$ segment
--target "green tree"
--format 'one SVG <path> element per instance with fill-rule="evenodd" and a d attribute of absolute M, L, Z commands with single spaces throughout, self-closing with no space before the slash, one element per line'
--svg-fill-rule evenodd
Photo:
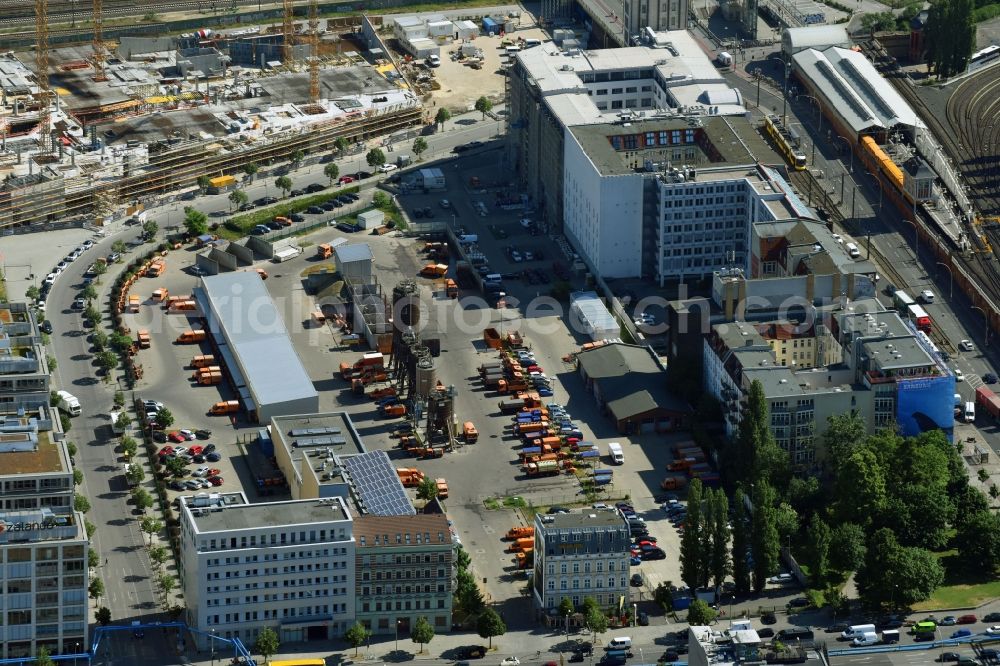
<path fill-rule="evenodd" d="M 732 562 L 734 583 L 737 594 L 747 594 L 751 589 L 751 578 L 748 557 L 751 551 L 750 535 L 748 522 L 745 515 L 745 496 L 742 485 L 738 485 L 734 494 L 734 514 L 732 536 Z"/>
<path fill-rule="evenodd" d="M 287 194 L 292 188 L 292 182 L 289 176 L 280 176 L 274 182 L 275 186 L 284 192 L 284 196 L 287 196 Z"/>
<path fill-rule="evenodd" d="M 486 638 L 490 641 L 488 647 L 492 649 L 492 638 L 506 634 L 507 627 L 498 613 L 491 608 L 487 608 L 479 617 L 477 623 L 477 633 L 482 638 Z"/>
<path fill-rule="evenodd" d="M 27 288 L 25 292 L 25 296 L 29 299 L 33 300 L 37 300 L 40 295 L 40 290 L 36 285 L 32 285 Z"/>
<path fill-rule="evenodd" d="M 471 563 L 471 558 L 466 550 L 460 545 L 456 548 L 455 563 L 456 569 L 461 570 L 467 570 Z"/>
<path fill-rule="evenodd" d="M 775 512 L 774 507 L 776 495 L 772 487 L 768 483 L 761 481 L 754 486 L 751 540 L 753 557 L 752 582 L 753 591 L 759 594 L 764 589 L 768 577 L 778 570 L 780 547 L 779 535 L 775 522 Z"/>
<path fill-rule="evenodd" d="M 468 617 L 477 617 L 485 607 L 485 601 L 473 575 L 466 570 L 460 570 L 456 576 L 456 589 L 454 597 L 456 614 Z"/>
<path fill-rule="evenodd" d="M 198 177 L 196 182 L 201 194 L 205 194 L 208 190 L 210 186 L 211 182 L 209 176 L 205 175 L 198 176 Z"/>
<path fill-rule="evenodd" d="M 98 552 L 91 547 L 88 551 L 88 568 L 93 569 L 98 567 L 100 563 L 99 558 Z"/>
<path fill-rule="evenodd" d="M 114 253 L 123 254 L 127 251 L 127 247 L 124 241 L 120 240 L 116 240 L 111 246 Z"/>
<path fill-rule="evenodd" d="M 416 494 L 418 499 L 430 501 L 438 496 L 438 489 L 435 480 L 429 477 L 426 477 L 418 483 Z"/>
<path fill-rule="evenodd" d="M 446 122 L 452 118 L 451 113 L 446 108 L 442 107 L 437 111 L 435 118 L 435 123 L 443 129 Z"/>
<path fill-rule="evenodd" d="M 156 581 L 163 596 L 165 605 L 168 605 L 170 593 L 176 588 L 177 581 L 175 577 L 169 573 L 163 572 L 157 577 Z"/>
<path fill-rule="evenodd" d="M 96 290 L 92 284 L 89 284 L 81 290 L 81 297 L 89 301 L 97 299 L 97 294 Z"/>
<path fill-rule="evenodd" d="M 811 573 L 814 585 L 818 586 L 824 580 L 828 566 L 828 556 L 832 535 L 831 529 L 818 514 L 813 514 L 807 529 L 807 540 L 808 546 L 805 552 L 806 560 Z"/>
<path fill-rule="evenodd" d="M 373 148 L 366 154 L 366 161 L 368 165 L 374 168 L 380 167 L 386 163 L 386 158 L 384 152 L 378 148 Z"/>
<path fill-rule="evenodd" d="M 134 502 L 139 511 L 143 513 L 154 505 L 154 499 L 146 490 L 140 487 L 138 487 L 133 489 L 132 496 Z M 138 465 L 133 465 L 132 468 L 141 467 Z"/>
<path fill-rule="evenodd" d="M 687 621 L 690 626 L 703 626 L 712 624 L 716 618 L 716 612 L 704 601 L 700 599 L 696 599 L 691 602 L 688 610 Z"/>
<path fill-rule="evenodd" d="M 48 649 L 43 646 L 38 648 L 35 660 L 35 666 L 55 666 L 55 662 L 50 656 Z"/>
<path fill-rule="evenodd" d="M 257 653 L 261 654 L 264 658 L 266 664 L 270 657 L 277 653 L 280 645 L 277 633 L 271 627 L 264 627 L 259 633 L 255 642 L 254 649 Z"/>
<path fill-rule="evenodd" d="M 91 341 L 96 352 L 97 351 L 103 351 L 107 346 L 109 339 L 107 334 L 103 331 L 98 329 L 91 334 Z M 116 407 L 119 407 L 123 405 L 118 405 L 116 401 Z"/>
<path fill-rule="evenodd" d="M 392 199 L 385 191 L 377 190 L 373 195 L 373 205 L 380 210 L 388 210 L 392 205 Z"/>
<path fill-rule="evenodd" d="M 163 522 L 152 516 L 145 516 L 140 521 L 140 529 L 149 536 L 149 545 L 152 546 L 152 538 L 163 529 Z"/>
<path fill-rule="evenodd" d="M 334 149 L 338 155 L 342 155 L 345 151 L 349 145 L 347 139 L 343 137 L 338 137 L 334 142 Z"/>
<path fill-rule="evenodd" d="M 230 208 L 238 208 L 249 202 L 249 197 L 245 191 L 241 189 L 235 189 L 229 193 L 228 198 L 230 204 Z"/>
<path fill-rule="evenodd" d="M 88 302 L 83 312 L 83 317 L 93 326 L 100 322 L 101 318 L 101 313 Z"/>
<path fill-rule="evenodd" d="M 66 446 L 67 454 L 71 457 L 75 457 L 78 451 L 77 447 L 74 442 L 70 441 L 66 441 Z"/>
<path fill-rule="evenodd" d="M 126 412 L 122 412 L 116 417 L 114 425 L 117 429 L 122 431 L 126 429 L 131 425 L 132 421 L 132 417 Z"/>
<path fill-rule="evenodd" d="M 487 113 L 491 112 L 493 107 L 493 103 L 485 96 L 481 96 L 476 100 L 474 108 L 482 114 L 482 118 L 485 119 Z"/>
<path fill-rule="evenodd" d="M 435 635 L 434 629 L 425 617 L 419 617 L 411 628 L 410 637 L 412 641 L 420 645 L 419 653 L 423 653 L 424 646 L 432 641 Z"/>
<path fill-rule="evenodd" d="M 171 412 L 166 407 L 158 412 L 155 418 L 156 424 L 162 429 L 170 428 L 174 423 L 174 418 Z"/>
<path fill-rule="evenodd" d="M 74 497 L 74 510 L 78 511 L 82 513 L 88 513 L 91 508 L 89 501 L 86 497 L 80 494 L 76 494 Z"/>
<path fill-rule="evenodd" d="M 1000 516 L 986 510 L 977 513 L 968 519 L 963 526 L 957 533 L 955 541 L 958 545 L 959 555 L 971 570 L 981 570 L 992 575 L 1000 564 Z"/>
<path fill-rule="evenodd" d="M 875 517 L 881 515 L 887 501 L 887 489 L 882 467 L 872 449 L 865 447 L 853 451 L 841 464 L 836 477 L 834 492 L 838 516 L 844 521 L 859 519 L 863 527 L 869 525 Z"/>
<path fill-rule="evenodd" d="M 122 450 L 130 459 L 135 457 L 137 450 L 137 443 L 135 439 L 129 436 L 122 437 Z"/>
<path fill-rule="evenodd" d="M 148 220 L 143 223 L 142 228 L 144 234 L 149 240 L 153 239 L 158 232 L 159 226 L 154 220 Z"/>
<path fill-rule="evenodd" d="M 81 484 L 83 480 L 83 475 L 82 471 L 78 469 L 73 469 L 73 475 L 74 485 L 77 486 Z"/>
<path fill-rule="evenodd" d="M 417 137 L 414 141 L 412 145 L 412 150 L 419 160 L 420 156 L 428 149 L 428 144 L 426 140 L 422 137 Z"/>
<path fill-rule="evenodd" d="M 90 598 L 95 599 L 95 600 L 101 598 L 104 594 L 104 585 L 102 580 L 97 577 L 93 577 L 88 587 L 88 591 Z"/>
<path fill-rule="evenodd" d="M 575 612 L 575 607 L 572 601 L 569 597 L 563 597 L 560 602 L 558 609 L 558 613 L 560 617 L 565 617 Z"/>
<path fill-rule="evenodd" d="M 95 618 L 97 622 L 103 626 L 110 624 L 112 617 L 110 609 L 104 606 L 98 608 L 95 614 Z"/>
<path fill-rule="evenodd" d="M 934 0 L 930 5 L 928 19 L 924 27 L 927 65 L 941 78 L 947 78 L 964 71 L 975 44 L 974 15 L 974 3 L 969 0 Z"/>
<path fill-rule="evenodd" d="M 130 485 L 137 485 L 143 481 L 145 477 L 145 473 L 141 464 L 132 464 L 129 468 L 125 475 L 127 480 Z M 136 488 L 133 492 L 133 496 L 142 489 Z"/>
<path fill-rule="evenodd" d="M 896 21 L 895 16 L 891 11 L 866 14 L 862 16 L 862 27 L 870 33 L 889 31 L 895 28 Z"/>
<path fill-rule="evenodd" d="M 708 567 L 708 573 L 714 587 L 721 588 L 726 578 L 730 574 L 732 569 L 729 554 L 730 531 L 729 526 L 729 503 L 725 492 L 720 489 L 713 493 L 713 504 L 714 502 L 712 533 L 712 546 L 709 554 Z"/>
<path fill-rule="evenodd" d="M 72 427 L 72 421 L 68 414 L 64 413 L 60 413 L 60 422 L 64 433 L 68 433 Z"/>
<path fill-rule="evenodd" d="M 246 176 L 246 178 L 249 182 L 253 182 L 255 175 L 259 172 L 259 167 L 256 163 L 252 162 L 243 166 L 243 171 Z"/>
<path fill-rule="evenodd" d="M 685 528 L 682 535 L 679 553 L 681 568 L 681 578 L 689 588 L 695 589 L 701 586 L 704 570 L 704 565 L 701 538 L 702 485 L 699 479 L 694 479 L 691 484 L 688 495 L 688 510 L 685 520 Z"/>
<path fill-rule="evenodd" d="M 788 454 L 778 447 L 770 428 L 770 414 L 762 384 L 755 380 L 750 386 L 747 392 L 747 405 L 743 413 L 735 446 L 732 468 L 735 478 L 753 483 L 764 482 L 780 488 L 786 484 L 788 476 Z"/>
<path fill-rule="evenodd" d="M 204 234 L 208 231 L 207 215 L 200 211 L 191 207 L 185 208 L 185 218 L 183 223 L 189 235 L 194 236 L 199 236 Z"/>
<path fill-rule="evenodd" d="M 158 570 L 166 561 L 169 555 L 168 549 L 163 545 L 156 545 L 149 549 L 148 553 L 151 561 Z"/>
<path fill-rule="evenodd" d="M 85 519 L 84 524 L 85 528 L 88 538 L 92 538 L 96 532 L 97 528 L 95 525 L 88 520 Z"/>
<path fill-rule="evenodd" d="M 340 173 L 338 165 L 336 163 L 330 162 L 325 165 L 323 171 L 324 175 L 328 178 L 330 184 L 332 185 L 338 178 Z"/>
<path fill-rule="evenodd" d="M 131 347 L 133 340 L 129 335 L 119 331 L 115 331 L 110 335 L 109 340 L 112 346 L 120 351 L 126 351 Z"/>
<path fill-rule="evenodd" d="M 865 543 L 865 529 L 855 523 L 842 523 L 834 528 L 830 538 L 830 565 L 839 572 L 857 571 L 860 566 L 864 564 L 867 547 Z"/>
<path fill-rule="evenodd" d="M 100 277 L 106 273 L 107 269 L 106 263 L 102 262 L 95 262 L 91 268 L 94 273 L 96 278 L 95 282 L 100 285 Z"/>
<path fill-rule="evenodd" d="M 774 515 L 775 526 L 778 532 L 779 538 L 779 543 L 788 544 L 793 536 L 797 535 L 799 528 L 799 519 L 798 515 L 788 502 L 781 502 L 775 508 Z"/>
<path fill-rule="evenodd" d="M 98 366 L 104 374 L 106 379 L 110 376 L 111 371 L 115 369 L 119 362 L 118 356 L 113 351 L 105 350 L 95 354 L 95 360 Z"/>
<path fill-rule="evenodd" d="M 170 474 L 176 477 L 182 477 L 186 472 L 186 462 L 181 458 L 173 457 L 167 459 L 164 466 Z"/>
<path fill-rule="evenodd" d="M 359 647 L 364 644 L 370 639 L 372 632 L 359 622 L 357 622 L 349 628 L 348 628 L 344 635 L 344 640 L 348 642 L 355 650 L 355 656 L 357 656 Z"/>
<path fill-rule="evenodd" d="M 299 149 L 293 152 L 290 157 L 290 161 L 293 167 L 297 167 L 303 160 L 305 155 L 303 151 Z"/>
<path fill-rule="evenodd" d="M 907 607 L 929 598 L 944 579 L 944 571 L 939 561 L 929 551 L 919 548 L 901 546 L 890 529 L 884 528 L 876 531 L 870 539 L 863 566 L 858 570 L 855 578 L 860 599 L 871 607 Z"/>
<path fill-rule="evenodd" d="M 599 607 L 594 606 L 587 609 L 584 615 L 584 623 L 588 631 L 592 633 L 594 642 L 596 642 L 597 635 L 606 632 L 608 628 L 608 619 Z"/>
<path fill-rule="evenodd" d="M 715 516 L 714 491 L 710 488 L 702 487 L 700 518 L 698 535 L 699 547 L 699 580 L 698 587 L 707 587 L 711 574 L 709 569 L 713 544 Z M 685 519 L 685 532 L 687 527 Z"/>
<path fill-rule="evenodd" d="M 989 502 L 985 494 L 977 488 L 967 483 L 961 485 L 950 493 L 951 498 L 955 511 L 955 518 L 952 525 L 956 530 L 961 531 L 967 521 L 980 512 L 989 510 Z"/>

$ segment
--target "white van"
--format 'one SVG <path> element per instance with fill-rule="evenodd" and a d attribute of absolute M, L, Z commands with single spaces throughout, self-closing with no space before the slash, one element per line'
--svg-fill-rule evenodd
<path fill-rule="evenodd" d="M 620 443 L 616 442 L 611 442 L 608 446 L 610 458 L 613 464 L 619 465 L 624 464 L 624 457 L 623 450 Z"/>
<path fill-rule="evenodd" d="M 852 640 L 866 633 L 875 633 L 875 624 L 863 624 L 861 625 L 853 625 L 849 627 L 841 633 L 841 638 L 844 639 Z"/>
<path fill-rule="evenodd" d="M 852 242 L 848 242 L 850 243 L 846 243 L 845 247 L 848 253 L 851 258 L 856 259 L 860 258 L 860 251 L 857 245 Z"/>
<path fill-rule="evenodd" d="M 853 639 L 852 646 L 858 647 L 863 646 L 871 646 L 879 644 L 879 636 L 874 632 L 866 632 Z"/>
<path fill-rule="evenodd" d="M 971 401 L 965 403 L 963 414 L 963 418 L 965 422 L 970 423 L 974 422 L 976 418 L 975 409 L 975 403 Z"/>
<path fill-rule="evenodd" d="M 517 53 L 519 53 L 522 49 L 518 46 L 509 46 L 505 48 L 505 52 L 508 56 L 512 56 Z"/>
<path fill-rule="evenodd" d="M 484 276 L 484 283 L 502 283 L 502 274 L 491 273 Z"/>
<path fill-rule="evenodd" d="M 530 38 L 524 40 L 523 44 L 523 48 L 526 49 L 539 46 L 543 43 L 540 39 Z"/>
<path fill-rule="evenodd" d="M 632 647 L 632 640 L 629 636 L 613 637 L 607 646 L 607 650 L 617 650 L 628 649 Z"/>
<path fill-rule="evenodd" d="M 58 407 L 72 416 L 79 416 L 82 412 L 81 406 L 79 400 L 69 392 L 62 390 L 57 391 L 58 403 Z"/>

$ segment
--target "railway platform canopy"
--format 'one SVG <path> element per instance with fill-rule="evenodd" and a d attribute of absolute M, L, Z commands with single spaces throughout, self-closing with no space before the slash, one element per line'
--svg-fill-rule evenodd
<path fill-rule="evenodd" d="M 851 133 L 853 141 L 863 133 L 886 133 L 894 130 L 915 131 L 926 127 L 915 111 L 880 74 L 868 59 L 860 52 L 839 47 L 831 47 L 823 50 L 805 49 L 792 56 L 794 68 L 800 81 L 808 88 L 808 94 L 817 96 L 838 131 Z"/>

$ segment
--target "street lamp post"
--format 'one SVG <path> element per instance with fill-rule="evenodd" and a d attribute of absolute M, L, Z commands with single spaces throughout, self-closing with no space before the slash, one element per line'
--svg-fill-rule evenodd
<path fill-rule="evenodd" d="M 212 654 L 211 654 L 213 666 L 215 666 L 216 656 L 216 645 L 215 641 L 216 635 L 216 629 L 212 628 L 211 634 L 212 632 L 211 650 Z"/>
<path fill-rule="evenodd" d="M 73 645 L 75 645 L 74 658 L 74 666 L 76 666 L 77 662 L 77 655 L 78 655 L 80 651 L 81 645 L 78 641 Z"/>
<path fill-rule="evenodd" d="M 949 277 L 949 300 L 953 299 L 953 276 L 951 268 L 947 265 L 941 262 L 936 262 L 936 265 L 940 266 L 944 268 L 948 271 Z"/>
<path fill-rule="evenodd" d="M 971 309 L 979 311 L 983 315 L 984 319 L 985 338 L 985 342 L 988 347 L 989 344 L 990 334 L 990 330 L 989 319 L 987 314 L 984 309 L 978 306 L 972 305 Z"/>
<path fill-rule="evenodd" d="M 637 626 L 637 603 L 633 603 L 633 626 Z"/>
<path fill-rule="evenodd" d="M 836 134 L 836 138 L 845 142 L 845 146 L 850 157 L 850 172 L 853 176 L 853 151 L 851 148 L 850 142 L 844 137 Z"/>
<path fill-rule="evenodd" d="M 883 205 L 883 191 L 882 184 L 877 174 L 874 174 L 870 172 L 865 172 L 874 179 L 876 185 L 879 193 L 879 215 L 881 214 Z"/>
<path fill-rule="evenodd" d="M 918 228 L 915 221 L 906 219 L 903 219 L 902 221 L 913 226 L 914 230 L 914 248 L 915 256 L 919 259 L 919 241 Z"/>
<path fill-rule="evenodd" d="M 787 126 L 787 110 L 788 88 L 788 80 L 790 72 L 789 69 L 790 66 L 788 62 L 781 58 L 776 57 L 772 57 L 767 60 L 776 60 L 782 63 L 784 68 L 783 91 L 783 105 L 782 120 L 783 126 Z"/>
<path fill-rule="evenodd" d="M 398 618 L 395 622 L 395 647 L 394 651 L 398 651 L 398 633 L 400 621 Z"/>
<path fill-rule="evenodd" d="M 817 132 L 820 133 L 822 126 L 822 113 L 821 104 L 819 100 L 815 97 L 808 95 L 800 95 L 800 97 L 806 98 L 812 100 L 816 105 L 818 117 Z"/>

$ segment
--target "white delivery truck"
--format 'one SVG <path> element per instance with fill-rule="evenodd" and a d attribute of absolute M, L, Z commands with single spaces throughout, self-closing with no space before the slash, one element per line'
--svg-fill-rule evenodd
<path fill-rule="evenodd" d="M 67 391 L 59 390 L 57 393 L 58 400 L 57 405 L 60 409 L 72 416 L 79 416 L 82 411 L 80 403 L 78 399 Z"/>
<path fill-rule="evenodd" d="M 624 464 L 624 457 L 623 450 L 620 443 L 616 442 L 612 442 L 608 444 L 609 454 L 612 464 L 619 465 Z"/>

